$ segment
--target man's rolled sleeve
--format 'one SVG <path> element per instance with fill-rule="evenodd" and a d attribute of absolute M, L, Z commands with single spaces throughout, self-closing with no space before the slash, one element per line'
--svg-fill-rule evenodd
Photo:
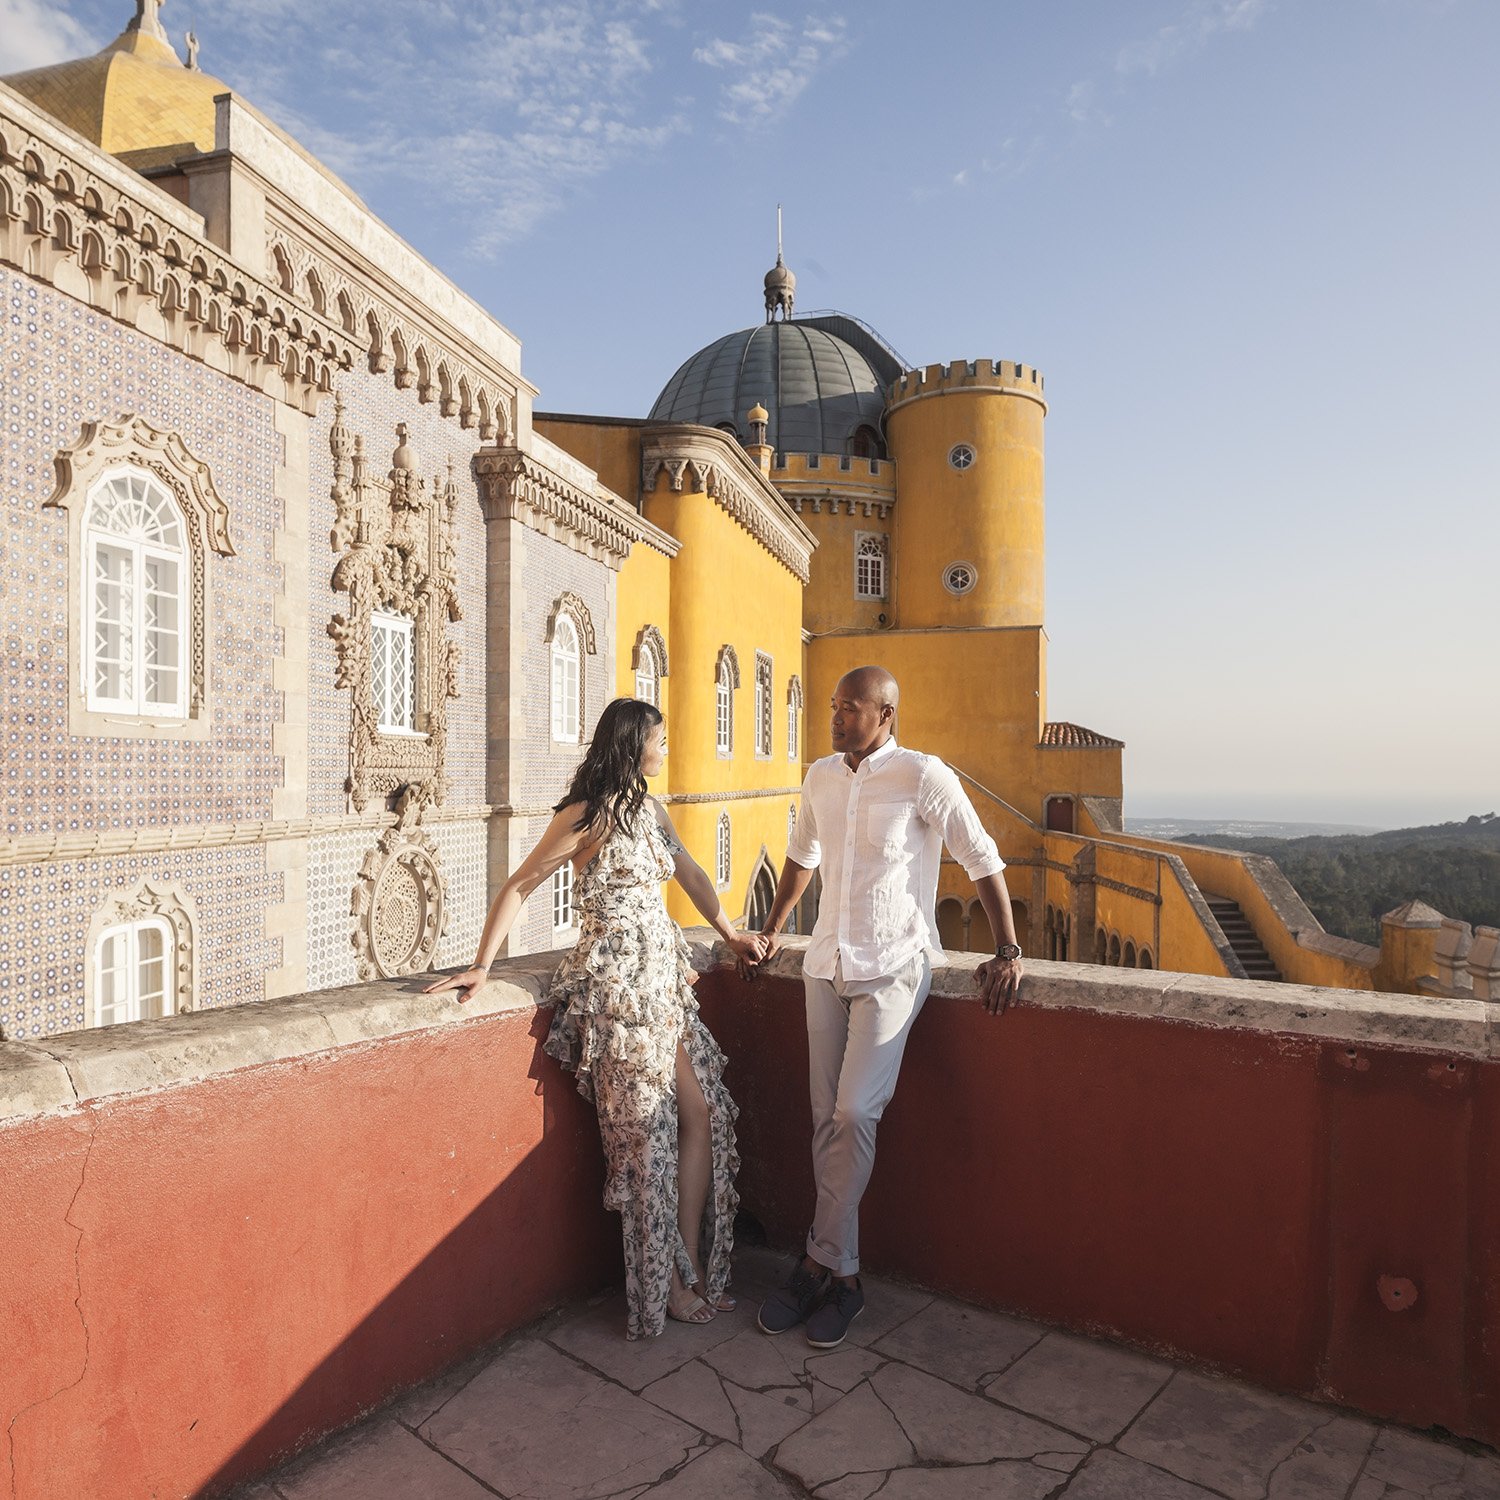
<path fill-rule="evenodd" d="M 954 771 L 936 758 L 929 761 L 919 792 L 918 811 L 922 819 L 937 830 L 950 853 L 962 866 L 971 881 L 1002 873 L 1005 865 L 994 839 L 986 830 Z"/>
<path fill-rule="evenodd" d="M 810 770 L 802 788 L 796 824 L 788 840 L 787 857 L 793 862 L 804 869 L 815 869 L 821 862 L 821 847 L 818 837 L 810 785 L 813 774 Z"/>

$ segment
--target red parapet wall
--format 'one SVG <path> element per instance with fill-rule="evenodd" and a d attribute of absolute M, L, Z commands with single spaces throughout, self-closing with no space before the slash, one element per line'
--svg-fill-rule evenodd
<path fill-rule="evenodd" d="M 913 1031 L 897 1092 L 880 1128 L 877 1165 L 862 1213 L 862 1252 L 867 1265 L 951 1295 L 1216 1368 L 1283 1391 L 1326 1398 L 1381 1416 L 1500 1443 L 1500 1062 L 1420 1047 L 1204 1024 L 1092 1008 L 1020 1007 L 995 1020 L 973 1000 L 934 995 Z M 812 1213 L 806 1049 L 800 982 L 773 976 L 748 985 L 721 969 L 700 984 L 704 1013 L 732 1061 L 726 1078 L 741 1107 L 742 1198 L 776 1242 L 798 1244 Z"/>
<path fill-rule="evenodd" d="M 505 980 L 463 1011 L 406 980 L 0 1048 L 0 1491 L 21 1500 L 107 1500 L 222 1493 L 552 1307 L 619 1278 L 618 1224 L 600 1208 L 601 1154 L 593 1112 L 540 1047 L 549 1013 L 534 1007 L 555 957 L 507 961 Z M 943 1292 L 1410 1423 L 1500 1442 L 1500 1074 L 1483 1005 L 1036 962 L 1022 1003 L 997 1020 L 962 994 L 970 961 L 952 957 L 914 1030 L 862 1219 L 867 1264 Z M 730 1056 L 728 1082 L 739 1103 L 743 1201 L 779 1244 L 796 1245 L 812 1212 L 805 1028 L 795 952 L 755 983 L 710 969 L 698 985 L 705 1016 Z"/>
<path fill-rule="evenodd" d="M 10 1427 L 12 1479 L 0 1439 L 0 1492 L 26 1500 L 108 1500 L 220 1493 L 544 1311 L 605 1284 L 619 1274 L 618 1228 L 600 1206 L 602 1170 L 596 1120 L 565 1074 L 539 1055 L 539 1012 L 525 1009 L 239 1070 L 151 1094 L 97 1101 L 76 1112 L 0 1126 L 0 1436 Z"/>

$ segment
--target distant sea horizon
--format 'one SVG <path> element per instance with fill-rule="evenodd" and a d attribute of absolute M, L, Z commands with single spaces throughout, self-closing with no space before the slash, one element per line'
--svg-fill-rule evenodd
<path fill-rule="evenodd" d="M 1467 817 L 1500 811 L 1500 786 L 1476 793 L 1447 794 L 1429 797 L 1369 796 L 1254 793 L 1126 795 L 1124 825 L 1131 832 L 1169 837 L 1168 827 L 1193 834 L 1232 833 L 1248 837 L 1301 837 L 1319 834 L 1363 834 L 1464 822 Z"/>
<path fill-rule="evenodd" d="M 1323 835 L 1366 835 L 1384 831 L 1381 827 L 1366 824 L 1240 819 L 1157 818 L 1127 818 L 1124 823 L 1127 832 L 1160 839 L 1177 839 L 1188 836 L 1221 836 L 1239 838 L 1279 838 L 1290 839 Z"/>

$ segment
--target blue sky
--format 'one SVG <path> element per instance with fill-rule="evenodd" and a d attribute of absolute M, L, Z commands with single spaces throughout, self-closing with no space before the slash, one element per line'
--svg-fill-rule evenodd
<path fill-rule="evenodd" d="M 544 408 L 642 415 L 679 362 L 720 333 L 757 321 L 779 200 L 802 310 L 835 306 L 868 320 L 913 363 L 992 355 L 1037 364 L 1048 378 L 1050 712 L 1126 739 L 1127 813 L 1398 822 L 1464 815 L 1500 806 L 1500 374 L 1496 277 L 1500 8 L 1490 0 L 879 0 L 765 9 L 683 0 L 560 0 L 547 6 L 483 0 L 168 0 L 163 22 L 201 37 L 203 63 L 321 154 L 397 230 L 517 333 Z M 0 0 L 3 71 L 102 46 L 131 14 L 130 0 Z"/>

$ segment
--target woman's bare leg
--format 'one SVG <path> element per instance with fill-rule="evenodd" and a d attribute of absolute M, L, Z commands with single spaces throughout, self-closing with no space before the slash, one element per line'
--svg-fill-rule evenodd
<path fill-rule="evenodd" d="M 679 1229 L 701 1292 L 707 1289 L 701 1255 L 702 1222 L 707 1202 L 711 1173 L 711 1145 L 709 1111 L 699 1081 L 683 1047 L 679 1043 L 676 1062 L 676 1082 L 678 1113 L 678 1213 Z"/>

